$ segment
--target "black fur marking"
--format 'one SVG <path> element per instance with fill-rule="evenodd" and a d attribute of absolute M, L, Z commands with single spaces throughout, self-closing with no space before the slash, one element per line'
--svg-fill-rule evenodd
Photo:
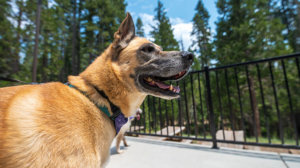
<path fill-rule="evenodd" d="M 135 79 L 136 75 L 132 74 L 130 74 L 129 77 Z"/>

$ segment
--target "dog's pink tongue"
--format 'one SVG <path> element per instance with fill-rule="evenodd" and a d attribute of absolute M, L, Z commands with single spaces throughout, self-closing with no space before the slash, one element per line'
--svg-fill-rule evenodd
<path fill-rule="evenodd" d="M 159 82 L 155 82 L 155 83 L 159 88 L 164 89 L 170 89 L 171 86 L 164 83 Z M 180 90 L 179 86 L 173 86 L 173 89 L 172 90 L 177 93 L 181 92 L 180 91 Z"/>
<path fill-rule="evenodd" d="M 171 87 L 169 85 L 159 82 L 155 82 L 158 87 L 162 89 L 168 89 Z"/>

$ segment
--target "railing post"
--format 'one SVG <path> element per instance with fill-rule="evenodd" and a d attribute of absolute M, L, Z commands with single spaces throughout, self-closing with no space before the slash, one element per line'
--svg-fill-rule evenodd
<path fill-rule="evenodd" d="M 209 69 L 206 65 L 204 68 L 205 71 L 206 91 L 207 108 L 209 113 L 210 126 L 210 130 L 212 138 L 213 143 L 212 148 L 214 149 L 218 149 L 217 144 L 216 136 L 215 123 L 213 108 L 212 103 L 211 91 L 210 82 Z"/>

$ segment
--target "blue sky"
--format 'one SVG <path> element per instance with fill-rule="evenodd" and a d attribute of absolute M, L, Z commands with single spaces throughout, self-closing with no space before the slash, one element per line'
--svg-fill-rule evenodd
<path fill-rule="evenodd" d="M 192 29 L 192 19 L 195 13 L 195 8 L 197 4 L 198 0 L 161 0 L 167 12 L 167 16 L 170 18 L 175 37 L 178 40 L 182 39 L 186 50 L 191 44 L 193 37 L 189 36 Z M 149 32 L 151 29 L 151 25 L 154 25 L 153 18 L 154 14 L 154 10 L 157 5 L 157 0 L 126 0 L 127 6 L 127 11 L 131 13 L 135 21 L 138 16 L 141 17 L 145 27 L 146 36 L 149 38 Z M 215 23 L 217 19 L 218 15 L 216 7 L 216 0 L 202 0 L 211 17 L 210 18 L 209 24 L 213 32 L 215 32 Z"/>

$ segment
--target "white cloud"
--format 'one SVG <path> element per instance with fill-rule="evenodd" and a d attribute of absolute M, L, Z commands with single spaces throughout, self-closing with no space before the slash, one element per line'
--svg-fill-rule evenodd
<path fill-rule="evenodd" d="M 174 35 L 177 41 L 179 41 L 182 39 L 185 51 L 186 50 L 191 46 L 191 45 L 194 38 L 191 36 L 192 28 L 193 27 L 192 22 L 185 22 L 180 18 L 170 18 L 170 20 L 173 30 Z M 150 32 L 152 29 L 151 25 L 152 26 L 154 26 L 156 22 L 155 20 L 154 22 L 154 16 L 149 14 L 143 13 L 139 14 L 139 15 L 142 20 L 143 21 L 145 34 L 148 39 L 152 40 L 154 39 L 150 36 Z"/>
<path fill-rule="evenodd" d="M 185 22 L 180 18 L 170 18 L 170 21 L 172 25 L 183 23 Z"/>
<path fill-rule="evenodd" d="M 154 21 L 154 17 L 155 16 L 144 13 L 141 13 L 143 14 L 139 14 L 140 17 L 142 21 L 144 26 L 144 30 L 146 38 L 148 38 L 148 39 L 153 41 L 153 39 L 150 34 L 150 33 L 152 30 L 152 25 L 153 27 L 156 23 L 156 21 Z"/>
<path fill-rule="evenodd" d="M 176 39 L 178 41 L 182 40 L 183 41 L 184 49 L 187 50 L 192 44 L 192 40 L 193 42 L 194 38 L 191 34 L 193 26 L 192 22 L 184 22 L 176 24 L 173 25 L 172 23 L 173 32 Z"/>

